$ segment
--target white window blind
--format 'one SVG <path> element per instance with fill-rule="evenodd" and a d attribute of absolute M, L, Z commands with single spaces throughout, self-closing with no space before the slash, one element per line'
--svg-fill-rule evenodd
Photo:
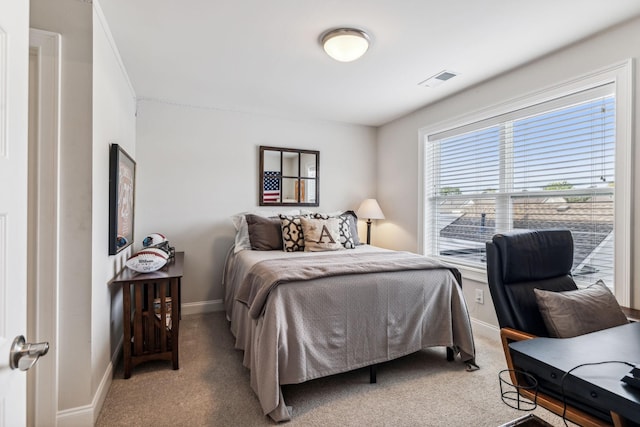
<path fill-rule="evenodd" d="M 426 211 L 427 251 L 455 262 L 476 265 L 484 263 L 485 242 L 495 233 L 519 229 L 565 228 L 571 230 L 575 243 L 573 272 L 578 282 L 591 283 L 600 278 L 611 286 L 613 277 L 615 156 L 615 103 L 614 86 L 610 84 L 543 103 L 430 136 L 426 143 Z"/>

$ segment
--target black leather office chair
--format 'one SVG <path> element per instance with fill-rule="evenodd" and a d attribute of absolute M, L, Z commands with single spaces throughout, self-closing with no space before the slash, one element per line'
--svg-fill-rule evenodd
<path fill-rule="evenodd" d="M 521 371 L 513 362 L 508 344 L 514 341 L 549 335 L 537 305 L 534 288 L 552 291 L 564 291 L 578 289 L 571 275 L 573 260 L 573 239 L 570 230 L 539 230 L 514 232 L 495 235 L 486 245 L 487 272 L 489 288 L 501 330 L 501 338 L 504 352 L 513 385 L 528 385 L 525 378 L 517 373 Z M 609 414 L 572 400 L 565 413 L 566 418 L 583 426 L 602 426 L 611 425 L 612 419 Z M 558 415 L 563 415 L 564 405 L 557 389 L 538 378 L 538 390 L 537 403 Z M 521 395 L 533 400 L 533 392 L 521 389 Z"/>

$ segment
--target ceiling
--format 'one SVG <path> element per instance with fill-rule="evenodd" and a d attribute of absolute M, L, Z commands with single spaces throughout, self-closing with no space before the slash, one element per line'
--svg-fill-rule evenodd
<path fill-rule="evenodd" d="M 333 121 L 378 126 L 438 100 L 619 23 L 640 15 L 640 1 L 636 0 L 325 0 L 193 0 L 186 2 L 174 0 L 99 0 L 138 98 L 201 108 L 248 112 L 300 119 Z M 320 34 L 334 27 L 353 27 L 365 30 L 373 40 L 370 49 L 360 60 L 349 63 L 336 62 L 325 54 L 318 41 Z M 445 69 L 459 74 L 437 88 L 427 88 L 417 84 Z"/>

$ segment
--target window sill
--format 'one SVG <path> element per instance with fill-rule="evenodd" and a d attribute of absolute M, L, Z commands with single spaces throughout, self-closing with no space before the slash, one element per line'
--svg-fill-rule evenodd
<path fill-rule="evenodd" d="M 464 280 L 465 279 L 472 280 L 477 282 L 486 284 L 488 283 L 486 269 L 476 267 L 472 267 L 468 265 L 462 264 L 458 264 L 448 261 L 448 264 L 451 265 L 459 270 Z"/>

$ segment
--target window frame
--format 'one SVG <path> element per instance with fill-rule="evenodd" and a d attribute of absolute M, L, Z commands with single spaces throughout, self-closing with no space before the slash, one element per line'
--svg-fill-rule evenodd
<path fill-rule="evenodd" d="M 447 132 L 451 130 L 527 108 L 610 83 L 614 85 L 616 116 L 616 150 L 615 159 L 616 185 L 614 189 L 614 228 L 614 292 L 620 304 L 629 306 L 631 301 L 632 210 L 633 192 L 632 171 L 633 157 L 632 145 L 633 123 L 633 60 L 629 59 L 561 83 L 479 110 L 473 111 L 439 123 L 421 128 L 418 133 L 419 149 L 418 232 L 419 236 L 418 245 L 419 252 L 426 255 L 437 256 L 429 253 L 431 237 L 425 224 L 432 222 L 426 205 L 429 188 L 427 184 L 429 176 L 426 167 L 427 143 L 430 136 Z M 465 278 L 486 283 L 486 269 L 446 260 L 459 268 Z"/>

